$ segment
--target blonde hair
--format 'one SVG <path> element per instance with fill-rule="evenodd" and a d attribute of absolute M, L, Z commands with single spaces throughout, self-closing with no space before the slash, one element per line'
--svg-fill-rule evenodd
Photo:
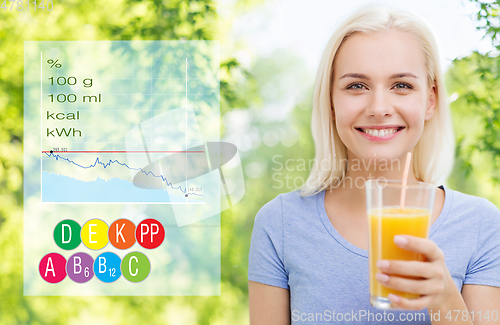
<path fill-rule="evenodd" d="M 347 168 L 347 149 L 339 136 L 332 118 L 332 98 L 333 62 L 339 47 L 346 38 L 355 33 L 380 33 L 391 29 L 409 33 L 415 37 L 421 44 L 424 54 L 429 86 L 435 83 L 436 87 L 436 105 L 433 117 L 425 123 L 421 137 L 415 147 L 412 161 L 414 174 L 417 180 L 435 184 L 446 179 L 453 167 L 454 153 L 454 137 L 443 77 L 440 67 L 438 48 L 433 35 L 427 24 L 414 15 L 397 10 L 381 7 L 366 7 L 357 11 L 340 26 L 331 37 L 326 47 L 317 72 L 314 92 L 311 129 L 315 146 L 315 157 L 314 164 L 307 181 L 301 189 L 301 196 L 313 195 L 328 188 L 338 187 L 344 178 Z M 325 168 L 323 161 L 327 164 L 329 168 Z"/>

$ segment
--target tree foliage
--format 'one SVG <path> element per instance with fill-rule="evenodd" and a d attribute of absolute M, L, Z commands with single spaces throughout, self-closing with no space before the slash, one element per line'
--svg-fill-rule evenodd
<path fill-rule="evenodd" d="M 460 59 L 455 59 L 447 73 L 447 80 L 448 92 L 454 100 L 451 106 L 457 143 L 456 151 L 457 157 L 454 170 L 449 180 L 450 184 L 457 189 L 464 192 L 489 198 L 493 202 L 500 206 L 500 197 L 497 193 L 500 185 L 500 117 L 500 86 L 498 82 L 500 75 L 500 57 L 494 53 L 482 53 L 474 52 L 470 55 Z M 476 0 L 470 0 L 478 5 L 477 19 L 480 25 L 478 29 L 485 31 L 485 37 L 489 37 L 493 45 L 500 49 L 498 40 L 500 21 L 499 11 L 500 1 L 487 2 Z"/>
<path fill-rule="evenodd" d="M 500 23 L 499 25 L 500 17 L 500 1 L 498 0 L 487 1 L 479 0 L 469 0 L 480 6 L 476 16 L 477 21 L 481 24 L 476 28 L 485 31 L 485 36 L 490 36 L 493 44 L 500 51 Z"/>
<path fill-rule="evenodd" d="M 241 323 L 240 317 L 245 314 L 245 290 L 233 286 L 232 272 L 222 272 L 222 288 L 225 299 L 215 297 L 23 297 L 22 245 L 22 175 L 23 157 L 22 152 L 23 130 L 23 40 L 60 41 L 87 40 L 225 40 L 228 31 L 220 28 L 220 20 L 213 0 L 61 0 L 53 2 L 53 11 L 18 11 L 0 10 L 0 255 L 2 259 L 0 271 L 0 324 L 87 324 L 91 323 L 114 324 L 194 324 Z M 236 104 L 244 106 L 246 100 L 236 95 L 235 74 L 240 78 L 245 74 L 238 61 L 223 51 L 221 70 L 221 112 L 228 112 Z M 226 258 L 223 245 L 222 258 Z M 244 274 L 245 270 L 241 269 L 238 274 Z"/>

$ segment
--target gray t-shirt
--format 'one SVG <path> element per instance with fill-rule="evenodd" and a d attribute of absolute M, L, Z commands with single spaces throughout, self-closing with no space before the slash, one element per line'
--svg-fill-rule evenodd
<path fill-rule="evenodd" d="M 351 244 L 338 233 L 329 220 L 324 207 L 324 191 L 310 197 L 302 197 L 297 191 L 279 195 L 260 209 L 255 219 L 249 256 L 248 279 L 254 281 L 290 290 L 291 324 L 431 324 L 427 309 L 419 311 L 385 311 L 374 308 L 369 304 L 368 259 L 367 251 Z M 500 287 L 500 210 L 488 200 L 441 187 L 445 190 L 445 201 L 441 213 L 430 229 L 429 236 L 444 252 L 446 264 L 458 289 L 464 284 L 486 285 Z M 496 316 L 500 323 L 500 311 L 490 311 L 489 317 Z M 446 315 L 440 315 L 444 321 Z"/>

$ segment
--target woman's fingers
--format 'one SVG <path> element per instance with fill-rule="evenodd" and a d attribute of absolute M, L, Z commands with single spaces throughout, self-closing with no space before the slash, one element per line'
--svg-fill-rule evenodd
<path fill-rule="evenodd" d="M 394 243 L 401 248 L 411 251 L 423 254 L 427 259 L 429 261 L 435 261 L 440 259 L 444 259 L 444 254 L 434 242 L 426 238 L 422 238 L 409 235 L 395 235 L 394 238 Z"/>
<path fill-rule="evenodd" d="M 382 273 L 377 273 L 376 276 L 377 280 L 384 286 L 399 291 L 423 295 L 430 295 L 435 294 L 443 290 L 441 281 L 435 281 L 435 279 L 414 279 L 399 277 L 400 276 L 389 275 Z"/>
<path fill-rule="evenodd" d="M 406 250 L 424 255 L 425 261 L 411 260 L 381 260 L 377 261 L 377 267 L 381 272 L 376 274 L 376 278 L 383 286 L 397 291 L 416 294 L 420 295 L 420 298 L 412 299 L 404 298 L 390 293 L 389 298 L 394 306 L 404 309 L 413 310 L 420 310 L 432 304 L 440 303 L 446 300 L 454 283 L 445 264 L 444 254 L 436 244 L 427 238 L 422 238 L 409 235 L 398 235 L 394 237 L 394 243 L 399 247 Z"/>
<path fill-rule="evenodd" d="M 394 294 L 389 294 L 388 297 L 392 304 L 396 307 L 407 310 L 421 310 L 425 308 L 429 305 L 432 300 L 432 297 L 428 296 L 423 296 L 419 298 L 414 299 L 410 299 L 404 298 Z"/>
<path fill-rule="evenodd" d="M 430 267 L 428 262 L 416 261 L 390 260 L 379 260 L 376 264 L 377 268 L 381 271 L 387 274 L 391 274 L 403 276 L 408 276 L 424 278 L 430 278 L 436 275 L 437 272 L 434 268 Z"/>

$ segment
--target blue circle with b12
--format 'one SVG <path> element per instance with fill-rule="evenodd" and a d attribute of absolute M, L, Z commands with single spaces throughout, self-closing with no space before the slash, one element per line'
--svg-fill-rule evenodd
<path fill-rule="evenodd" d="M 95 259 L 94 264 L 94 268 L 93 266 L 95 276 L 101 281 L 106 283 L 110 283 L 116 281 L 121 275 L 121 260 L 119 256 L 114 253 L 110 252 L 106 252 L 101 254 Z"/>

